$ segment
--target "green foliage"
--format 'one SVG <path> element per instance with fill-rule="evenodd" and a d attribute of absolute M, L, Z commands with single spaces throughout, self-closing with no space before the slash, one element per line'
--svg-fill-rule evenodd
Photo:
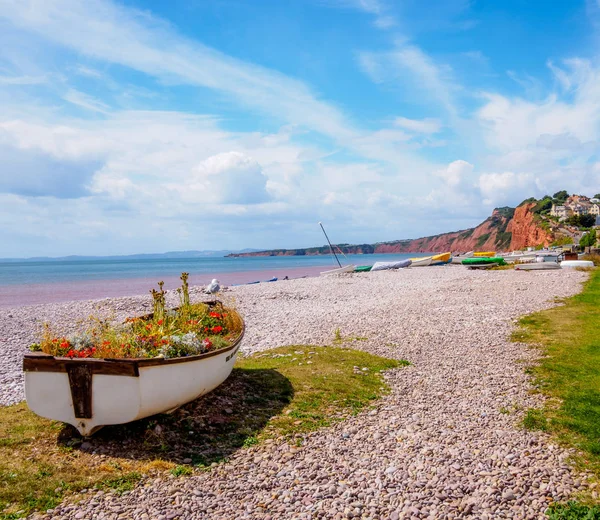
<path fill-rule="evenodd" d="M 478 248 L 482 246 L 483 246 L 484 242 L 485 244 L 489 238 L 491 234 L 492 233 L 487 233 L 478 237 L 476 243 L 476 247 Z"/>
<path fill-rule="evenodd" d="M 506 206 L 504 207 L 495 208 L 495 211 L 501 216 L 505 217 L 506 219 L 510 219 L 514 216 L 515 210 L 515 208 L 514 208 Z"/>
<path fill-rule="evenodd" d="M 498 232 L 495 242 L 495 245 L 498 250 L 505 250 L 509 248 L 512 238 L 512 232 Z"/>
<path fill-rule="evenodd" d="M 475 228 L 471 228 L 460 233 L 459 238 L 464 239 L 466 239 L 473 235 L 474 229 Z"/>
<path fill-rule="evenodd" d="M 179 291 L 181 305 L 178 309 L 166 310 L 163 286 L 163 282 L 158 283 L 160 291 L 152 290 L 154 302 L 154 311 L 152 315 L 127 319 L 125 324 L 114 324 L 107 320 L 101 320 L 91 317 L 86 331 L 67 337 L 55 336 L 47 325 L 45 328 L 41 342 L 31 346 L 53 356 L 76 358 L 133 358 L 162 357 L 169 358 L 195 355 L 229 346 L 240 335 L 243 325 L 241 317 L 234 309 L 224 307 L 220 304 L 210 305 L 202 303 L 189 304 L 188 273 L 182 273 L 181 277 L 183 284 Z"/>
<path fill-rule="evenodd" d="M 527 199 L 526 199 L 519 204 L 518 207 L 520 207 L 526 204 L 537 202 L 537 200 L 535 197 L 531 197 Z"/>
<path fill-rule="evenodd" d="M 553 199 L 548 196 L 537 202 L 538 203 L 534 206 L 533 211 L 534 213 L 539 214 L 546 212 L 550 210 L 553 204 Z"/>
<path fill-rule="evenodd" d="M 595 229 L 591 229 L 591 230 L 584 234 L 581 238 L 579 244 L 582 247 L 594 247 L 597 241 L 597 233 Z"/>
<path fill-rule="evenodd" d="M 584 215 L 573 215 L 567 218 L 565 221 L 566 224 L 574 226 L 579 227 L 589 228 L 595 225 L 596 217 L 597 216 L 590 214 Z"/>
<path fill-rule="evenodd" d="M 542 410 L 531 409 L 526 412 L 525 418 L 524 416 L 523 421 L 523 425 L 526 429 L 533 430 L 537 430 L 546 431 L 548 428 L 547 421 Z"/>
<path fill-rule="evenodd" d="M 170 472 L 173 476 L 177 477 L 182 476 L 187 476 L 192 474 L 192 470 L 190 467 L 186 466 L 178 465 L 170 470 Z"/>
<path fill-rule="evenodd" d="M 566 190 L 562 190 L 557 192 L 553 195 L 554 201 L 556 204 L 560 205 L 564 204 L 569 197 L 569 195 L 567 191 Z"/>
<path fill-rule="evenodd" d="M 551 505 L 547 512 L 548 520 L 600 520 L 600 507 L 596 506 L 590 506 L 578 503 L 574 501 L 570 501 L 565 504 L 555 504 Z"/>
<path fill-rule="evenodd" d="M 565 235 L 560 235 L 556 237 L 556 238 L 551 244 L 551 246 L 561 246 L 573 244 L 573 240 L 572 237 Z"/>

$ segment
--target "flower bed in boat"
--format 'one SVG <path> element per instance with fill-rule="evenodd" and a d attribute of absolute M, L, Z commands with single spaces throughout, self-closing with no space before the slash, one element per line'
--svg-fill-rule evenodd
<path fill-rule="evenodd" d="M 180 297 L 180 306 L 174 309 L 165 310 L 165 292 L 163 288 L 163 282 L 159 282 L 159 290 L 151 290 L 154 302 L 154 312 L 145 316 L 129 318 L 122 324 L 116 325 L 104 320 L 92 319 L 83 332 L 68 336 L 58 336 L 53 333 L 50 326 L 46 325 L 40 342 L 31 346 L 30 350 L 41 352 L 55 357 L 78 358 L 120 359 L 161 358 L 167 359 L 194 356 L 229 347 L 239 338 L 243 331 L 243 321 L 240 315 L 232 308 L 224 306 L 219 302 L 190 304 L 188 286 L 188 273 L 181 273 L 182 287 L 177 290 Z"/>

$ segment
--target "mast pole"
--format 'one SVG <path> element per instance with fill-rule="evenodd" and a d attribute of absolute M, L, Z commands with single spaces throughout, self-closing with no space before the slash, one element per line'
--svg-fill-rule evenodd
<path fill-rule="evenodd" d="M 340 262 L 336 254 L 328 237 L 321 222 L 319 222 L 319 224 L 328 242 L 331 252 L 335 258 L 340 268 L 342 267 Z"/>

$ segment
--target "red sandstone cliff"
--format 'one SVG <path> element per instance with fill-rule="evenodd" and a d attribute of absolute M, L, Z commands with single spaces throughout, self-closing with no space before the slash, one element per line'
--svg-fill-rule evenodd
<path fill-rule="evenodd" d="M 506 207 L 495 209 L 490 217 L 475 228 L 416 239 L 379 243 L 371 245 L 367 244 L 359 245 L 340 245 L 339 248 L 347 254 L 429 252 L 463 252 L 475 250 L 484 251 L 507 251 L 519 249 L 530 246 L 549 245 L 554 239 L 553 234 L 547 222 L 532 211 L 537 203 L 531 202 L 522 205 L 515 209 Z M 297 250 L 275 250 L 253 253 L 234 254 L 230 256 L 284 256 L 329 254 L 329 247 L 322 247 Z"/>
<path fill-rule="evenodd" d="M 507 231 L 512 234 L 510 245 L 510 250 L 516 250 L 531 246 L 535 247 L 539 245 L 548 246 L 554 239 L 552 232 L 550 230 L 549 226 L 542 224 L 539 216 L 533 213 L 532 209 L 535 207 L 536 203 L 527 203 L 516 208 L 513 218 L 507 227 Z"/>

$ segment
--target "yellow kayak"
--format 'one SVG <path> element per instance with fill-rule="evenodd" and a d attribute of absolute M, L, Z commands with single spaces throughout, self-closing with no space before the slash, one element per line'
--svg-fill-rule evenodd
<path fill-rule="evenodd" d="M 475 252 L 474 254 L 473 252 L 473 257 L 493 257 L 497 254 L 494 252 Z"/>
<path fill-rule="evenodd" d="M 449 252 L 441 254 L 437 255 L 436 255 L 432 257 L 432 260 L 430 265 L 440 265 L 445 264 L 450 262 L 452 257 L 450 252 Z"/>

